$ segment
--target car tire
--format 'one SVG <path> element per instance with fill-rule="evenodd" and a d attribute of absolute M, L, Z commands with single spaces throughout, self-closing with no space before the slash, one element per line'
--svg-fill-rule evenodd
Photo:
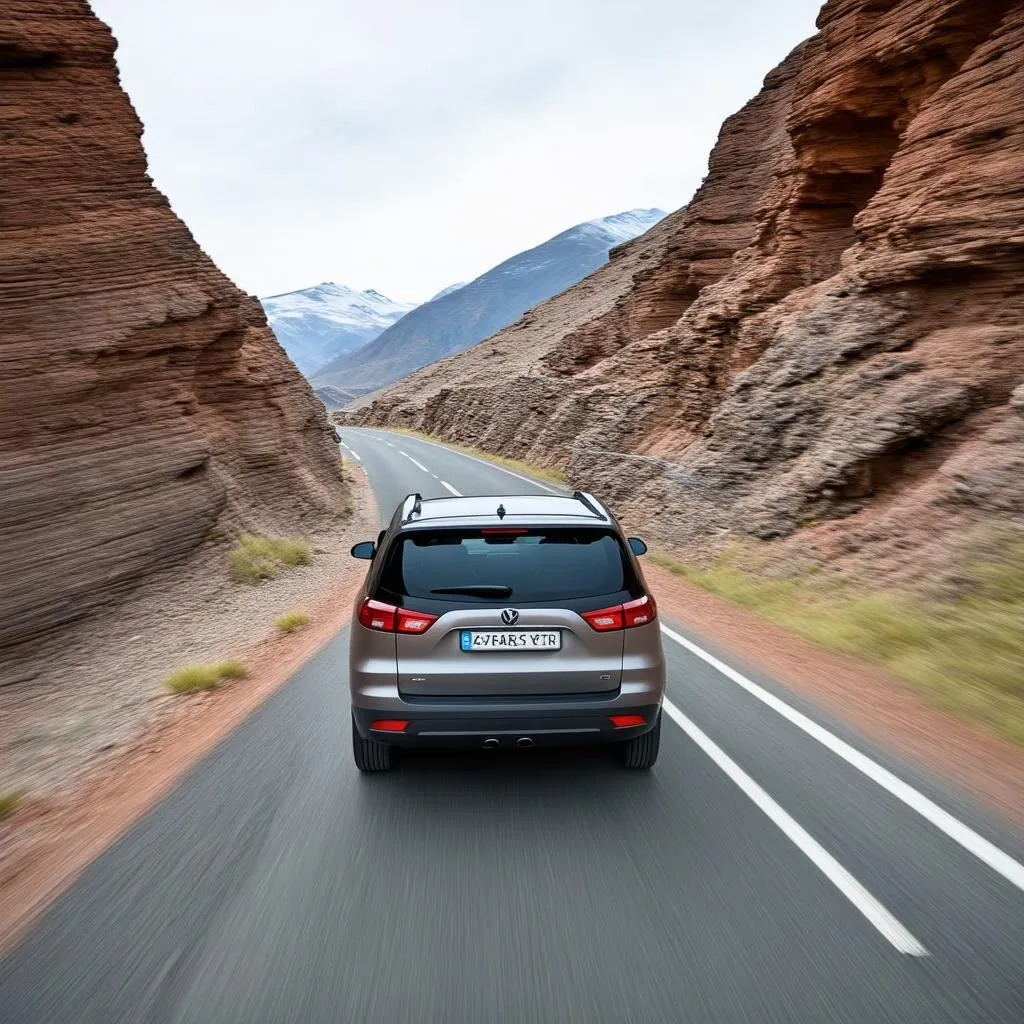
<path fill-rule="evenodd" d="M 362 772 L 379 772 L 391 770 L 393 763 L 393 748 L 388 745 L 371 740 L 363 739 L 359 733 L 353 715 L 352 720 L 352 738 L 353 754 L 356 766 Z"/>
<path fill-rule="evenodd" d="M 644 770 L 652 768 L 657 759 L 660 745 L 661 721 L 660 711 L 657 720 L 653 728 L 644 734 L 629 740 L 621 745 L 621 761 L 624 767 L 631 769 Z"/>

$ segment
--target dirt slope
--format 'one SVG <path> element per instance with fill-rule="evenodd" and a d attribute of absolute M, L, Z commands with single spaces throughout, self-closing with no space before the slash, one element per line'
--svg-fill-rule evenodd
<path fill-rule="evenodd" d="M 467 353 L 432 366 L 345 411 L 350 421 L 415 427 L 515 457 L 568 467 L 572 481 L 588 485 L 675 547 L 705 548 L 727 535 L 789 540 L 825 559 L 915 571 L 948 558 L 950 541 L 978 523 L 1020 518 L 1024 510 L 1024 105 L 1024 3 L 1007 0 L 830 0 L 819 15 L 819 31 L 768 76 L 761 94 L 723 125 L 704 184 L 689 205 L 617 252 L 612 263 Z"/>

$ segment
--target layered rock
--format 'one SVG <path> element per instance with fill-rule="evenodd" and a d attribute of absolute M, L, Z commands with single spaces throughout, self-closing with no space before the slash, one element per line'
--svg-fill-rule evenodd
<path fill-rule="evenodd" d="M 919 570 L 948 556 L 948 540 L 973 524 L 1024 515 L 1024 424 L 1010 397 L 1024 377 L 1024 3 L 1007 0 L 831 0 L 819 15 L 819 31 L 768 76 L 761 94 L 723 126 L 704 184 L 687 207 L 619 251 L 609 265 L 476 348 L 354 406 L 356 421 L 417 427 L 543 464 L 560 464 L 667 542 L 704 548 L 725 534 L 789 540 L 824 558 L 855 560 L 863 549 L 872 564 Z"/>
<path fill-rule="evenodd" d="M 6 0 L 0 15 L 0 117 L 2 121 L 4 202 L 0 205 L 0 561 L 0 649 L 31 640 L 116 598 L 148 573 L 184 558 L 218 526 L 223 533 L 243 525 L 299 531 L 325 521 L 345 500 L 331 431 L 322 406 L 272 336 L 258 301 L 239 291 L 204 254 L 147 176 L 139 121 L 118 82 L 112 35 L 82 0 Z"/>

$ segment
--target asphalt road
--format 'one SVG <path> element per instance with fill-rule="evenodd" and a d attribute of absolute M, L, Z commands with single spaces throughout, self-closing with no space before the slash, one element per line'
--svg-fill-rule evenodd
<path fill-rule="evenodd" d="M 351 762 L 346 686 L 347 629 L 215 750 L 45 913 L 32 933 L 0 965 L 0 1022 L 239 1022 L 739 1022 L 1020 1024 L 1024 1017 L 1024 853 L 1018 835 L 988 819 L 969 800 L 889 757 L 747 666 L 714 665 L 715 650 L 676 624 L 667 622 L 671 709 L 657 766 L 651 774 L 624 772 L 607 753 L 413 754 L 389 776 L 360 777 Z M 386 518 L 405 494 L 506 493 L 546 487 L 417 439 L 374 430 L 343 430 L 344 442 L 366 468 Z"/>

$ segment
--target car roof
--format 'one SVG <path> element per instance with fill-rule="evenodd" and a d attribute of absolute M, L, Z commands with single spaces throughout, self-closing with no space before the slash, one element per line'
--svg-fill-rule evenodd
<path fill-rule="evenodd" d="M 557 525 L 612 525 L 611 515 L 590 495 L 578 491 L 571 495 L 536 495 L 512 494 L 424 499 L 417 495 L 407 497 L 401 507 L 400 521 L 402 530 L 438 526 Z M 504 512 L 499 516 L 499 506 Z"/>

